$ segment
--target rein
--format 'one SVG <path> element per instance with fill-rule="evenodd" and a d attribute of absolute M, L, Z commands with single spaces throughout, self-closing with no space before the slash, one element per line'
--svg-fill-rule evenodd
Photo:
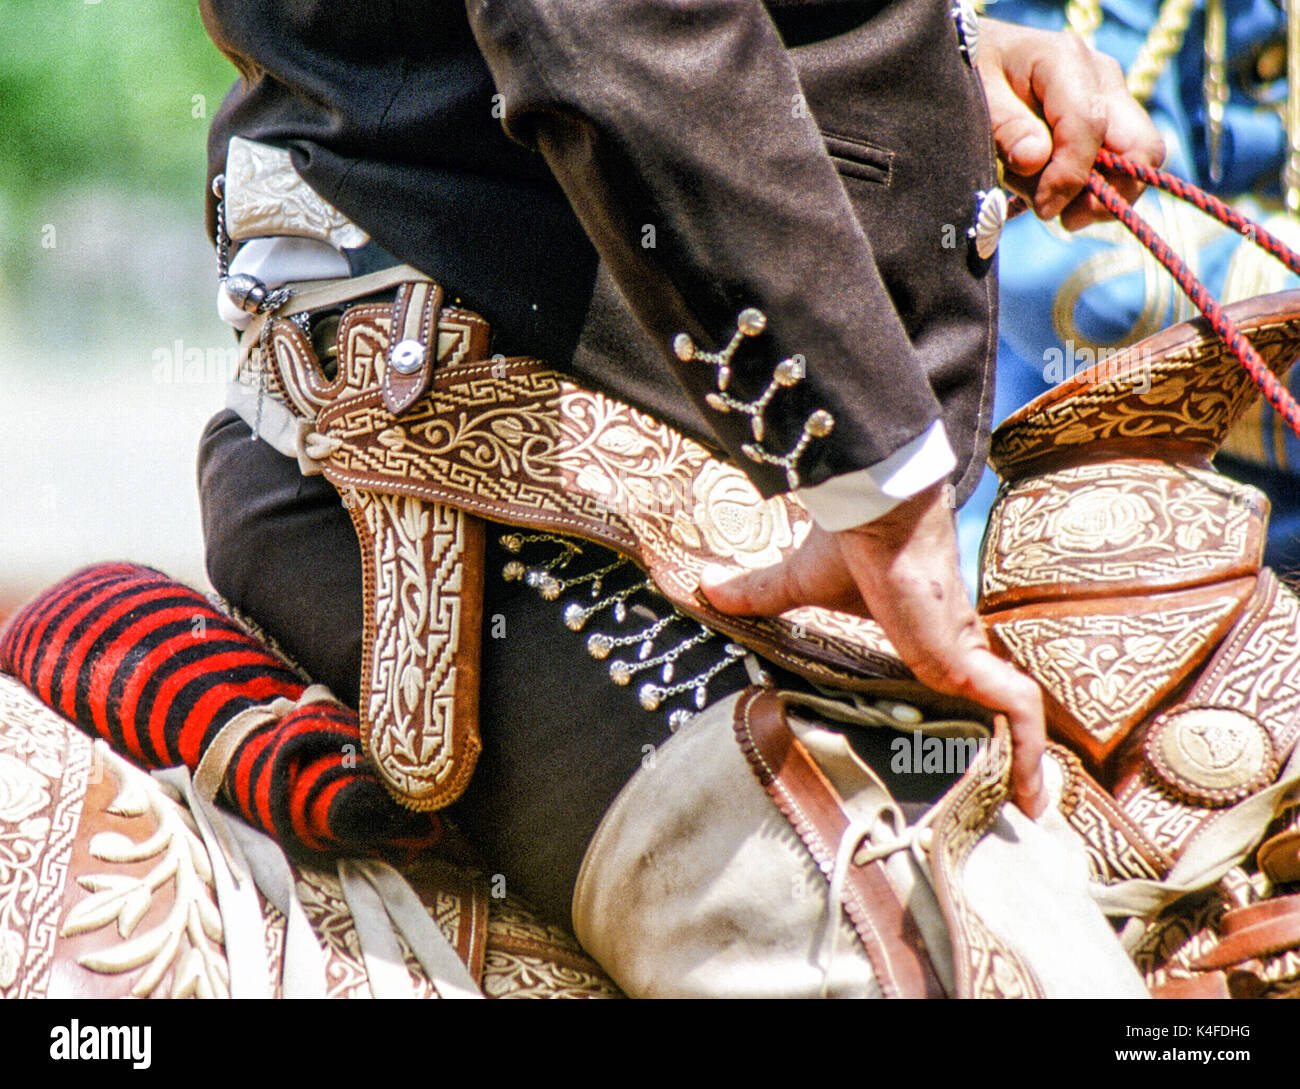
<path fill-rule="evenodd" d="M 1182 290 L 1210 324 L 1267 399 L 1294 432 L 1300 437 L 1300 406 L 1198 278 L 1101 174 L 1094 168 L 1086 186 L 1173 277 Z M 1125 175 L 1184 200 L 1234 230 L 1300 275 L 1300 256 L 1277 237 L 1201 189 L 1165 171 L 1138 164 L 1102 148 L 1095 163 L 1098 167 Z M 1024 205 L 1020 197 L 1013 204 Z"/>

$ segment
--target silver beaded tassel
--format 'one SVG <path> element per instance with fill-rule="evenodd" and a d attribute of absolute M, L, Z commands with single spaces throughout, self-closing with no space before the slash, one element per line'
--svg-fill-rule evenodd
<path fill-rule="evenodd" d="M 653 624 L 639 632 L 617 637 L 598 632 L 589 636 L 586 644 L 589 655 L 598 660 L 605 660 L 613 650 L 639 643 L 638 658 L 643 661 L 652 654 L 654 641 L 666 627 L 678 618 L 674 614 L 655 620 Z"/>
<path fill-rule="evenodd" d="M 743 656 L 747 652 L 736 643 L 727 643 L 723 649 L 725 657 L 701 673 L 668 687 L 649 682 L 642 685 L 638 692 L 639 701 L 644 708 L 651 711 L 656 710 L 664 700 L 680 693 L 692 691 L 696 710 L 702 710 L 708 705 L 707 685 L 716 675 Z"/>
<path fill-rule="evenodd" d="M 675 673 L 675 662 L 683 653 L 713 637 L 714 633 L 700 624 L 698 632 L 692 636 L 680 642 L 669 650 L 654 656 L 645 658 L 634 663 L 621 659 L 617 659 L 610 663 L 609 671 L 612 681 L 621 686 L 627 686 L 637 674 L 661 666 L 660 680 L 665 684 L 671 683 Z M 648 710 L 654 710 L 659 705 L 657 701 L 651 707 L 643 697 L 642 704 Z"/>
<path fill-rule="evenodd" d="M 766 327 L 767 319 L 761 310 L 751 307 L 742 310 L 737 319 L 737 330 L 722 352 L 708 352 L 699 348 L 687 333 L 680 333 L 674 338 L 673 351 L 684 362 L 698 361 L 715 367 L 717 388 L 706 395 L 706 404 L 719 413 L 737 412 L 749 416 L 753 442 L 742 445 L 742 452 L 753 462 L 776 465 L 785 471 L 789 488 L 793 490 L 801 486 L 796 464 L 811 440 L 829 435 L 834 427 L 834 417 L 826 409 L 817 409 L 806 419 L 799 440 L 783 455 L 772 454 L 762 446 L 766 433 L 765 411 L 779 389 L 793 387 L 806 376 L 806 362 L 800 354 L 779 362 L 764 392 L 753 402 L 742 401 L 727 392 L 731 379 L 733 358 L 742 340 L 760 335 Z"/>
<path fill-rule="evenodd" d="M 605 576 L 628 564 L 622 556 L 599 570 L 564 580 L 556 578 L 554 572 L 563 570 L 575 556 L 581 554 L 581 548 L 572 542 L 549 534 L 528 535 L 508 534 L 499 539 L 502 546 L 511 553 L 518 554 L 526 543 L 544 542 L 561 545 L 564 550 L 543 566 L 529 568 L 519 561 L 511 561 L 503 567 L 502 576 L 507 581 L 523 580 L 546 600 L 555 600 L 564 592 L 577 586 L 590 583 L 592 597 L 599 596 Z"/>
<path fill-rule="evenodd" d="M 619 657 L 609 663 L 608 672 L 613 683 L 627 687 L 638 674 L 658 668 L 658 680 L 644 682 L 637 691 L 638 701 L 646 711 L 656 711 L 671 697 L 690 692 L 697 712 L 708 705 L 708 683 L 729 666 L 741 660 L 748 653 L 737 644 L 728 642 L 722 648 L 723 656 L 693 676 L 675 682 L 678 659 L 693 648 L 723 637 L 671 607 L 668 615 L 659 617 L 643 603 L 629 608 L 627 601 L 638 592 L 654 589 L 649 579 L 641 579 L 588 605 L 570 601 L 563 612 L 565 625 L 577 633 L 596 615 L 609 610 L 615 624 L 623 624 L 631 611 L 650 621 L 637 631 L 617 636 L 598 631 L 587 637 L 586 648 L 591 656 L 601 662 L 621 648 L 637 647 L 636 660 Z M 629 562 L 623 557 L 589 574 L 562 580 L 556 577 L 582 549 L 572 541 L 549 534 L 505 534 L 500 540 L 504 549 L 519 555 L 526 544 L 543 542 L 561 546 L 561 551 L 543 565 L 531 567 L 512 559 L 501 571 L 507 581 L 523 581 L 547 600 L 555 600 L 564 592 L 590 582 L 593 596 L 598 596 L 603 578 Z M 655 643 L 673 622 L 691 623 L 697 630 L 656 654 Z M 676 731 L 693 717 L 693 712 L 679 707 L 668 714 L 669 730 Z"/>

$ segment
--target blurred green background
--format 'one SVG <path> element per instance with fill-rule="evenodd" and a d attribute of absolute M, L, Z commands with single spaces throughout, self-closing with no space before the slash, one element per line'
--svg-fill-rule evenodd
<path fill-rule="evenodd" d="M 5 407 L 0 432 L 0 611 L 82 562 L 124 557 L 154 564 L 194 583 L 203 580 L 193 469 L 195 448 L 203 423 L 222 404 L 224 375 L 218 366 L 181 366 L 184 360 L 226 361 L 233 340 L 215 316 L 216 267 L 203 222 L 206 130 L 236 72 L 207 39 L 195 3 L 169 0 L 0 0 L 0 401 Z"/>

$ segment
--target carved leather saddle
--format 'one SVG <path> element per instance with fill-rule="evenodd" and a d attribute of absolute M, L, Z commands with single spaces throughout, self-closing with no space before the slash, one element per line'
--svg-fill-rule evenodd
<path fill-rule="evenodd" d="M 1294 802 L 1300 720 L 1300 598 L 1261 561 L 1269 511 L 1266 497 L 1217 473 L 1210 462 L 1233 423 L 1257 397 L 1256 387 L 1223 343 L 1200 321 L 1165 330 L 1040 397 L 1007 420 L 994 435 L 990 461 L 1003 482 L 983 542 L 978 606 L 995 646 L 1039 682 L 1045 693 L 1053 759 L 1062 763 L 1069 785 L 1061 808 L 1089 850 L 1096 880 L 1113 888 L 1117 916 L 1126 903 L 1146 925 L 1130 932 L 1130 943 L 1151 984 L 1170 992 L 1254 994 L 1287 989 L 1300 973 L 1300 827 Z M 1248 300 L 1228 310 L 1272 370 L 1282 376 L 1300 353 L 1300 292 Z"/>

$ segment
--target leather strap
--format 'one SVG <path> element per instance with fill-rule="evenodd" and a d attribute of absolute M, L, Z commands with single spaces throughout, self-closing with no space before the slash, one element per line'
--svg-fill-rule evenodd
<path fill-rule="evenodd" d="M 1300 894 L 1271 898 L 1245 907 L 1231 909 L 1224 913 L 1220 922 L 1222 936 L 1219 943 L 1196 959 L 1191 966 L 1201 970 L 1223 969 L 1250 960 L 1277 954 L 1300 946 Z"/>
<path fill-rule="evenodd" d="M 1300 882 L 1300 805 L 1288 810 L 1274 826 L 1281 828 L 1263 842 L 1257 852 L 1256 861 L 1260 870 L 1276 885 Z"/>
<path fill-rule="evenodd" d="M 390 345 L 381 387 L 385 406 L 394 417 L 400 415 L 427 392 L 438 355 L 436 333 L 444 295 L 443 288 L 428 280 L 403 283 L 397 290 L 392 312 Z"/>
<path fill-rule="evenodd" d="M 403 283 L 428 281 L 428 276 L 410 265 L 397 265 L 360 276 L 329 280 L 296 282 L 285 285 L 290 291 L 290 299 L 276 314 L 282 317 L 352 302 L 369 296 L 381 294 Z"/>
<path fill-rule="evenodd" d="M 789 727 L 784 698 L 763 688 L 752 688 L 742 695 L 736 706 L 734 726 L 740 745 L 765 790 L 786 817 L 824 875 L 830 876 L 841 841 L 852 823 L 840 797 Z M 906 998 L 945 997 L 915 922 L 899 899 L 880 859 L 864 865 L 850 864 L 842 905 L 863 945 L 885 996 Z"/>
<path fill-rule="evenodd" d="M 246 364 L 251 351 L 258 346 L 264 325 L 270 320 L 353 302 L 368 296 L 381 294 L 404 283 L 427 281 L 426 275 L 409 265 L 398 265 L 360 276 L 316 281 L 293 282 L 283 285 L 289 292 L 288 301 L 276 311 L 256 314 L 239 337 L 240 349 L 239 354 L 241 368 Z"/>

